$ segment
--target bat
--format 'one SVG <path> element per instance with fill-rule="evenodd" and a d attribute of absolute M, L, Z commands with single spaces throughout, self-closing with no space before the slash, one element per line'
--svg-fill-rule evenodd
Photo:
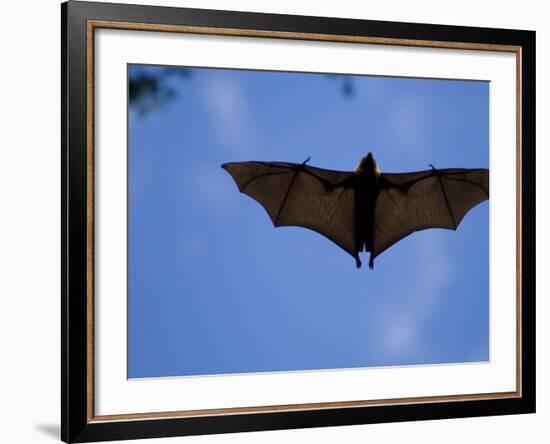
<path fill-rule="evenodd" d="M 360 251 L 370 252 L 369 268 L 373 269 L 375 258 L 397 242 L 414 232 L 430 228 L 456 229 L 469 210 L 489 198 L 489 170 L 460 168 L 438 169 L 431 165 L 429 170 L 404 173 L 382 173 L 370 151 L 359 163 L 354 171 L 338 171 L 319 168 L 307 165 L 309 158 L 302 163 L 252 161 L 227 163 L 221 165 L 233 178 L 241 192 L 246 194 L 263 206 L 275 226 L 297 226 L 307 228 L 323 235 L 355 258 L 357 268 L 361 268 Z"/>

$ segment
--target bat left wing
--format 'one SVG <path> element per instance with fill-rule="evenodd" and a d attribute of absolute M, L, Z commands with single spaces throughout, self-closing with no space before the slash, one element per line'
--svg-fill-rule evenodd
<path fill-rule="evenodd" d="M 275 226 L 298 226 L 310 229 L 323 235 L 357 259 L 355 248 L 355 205 L 353 188 L 346 185 L 354 173 L 328 170 L 295 163 L 250 161 L 246 162 L 227 163 L 222 166 L 234 179 L 240 191 L 248 195 L 263 206 Z"/>
<path fill-rule="evenodd" d="M 372 259 L 400 240 L 414 232 L 430 228 L 440 228 L 456 230 L 465 215 L 470 209 L 489 198 L 489 169 L 436 169 L 409 173 L 384 173 L 381 177 L 381 189 L 375 207 L 373 244 Z"/>

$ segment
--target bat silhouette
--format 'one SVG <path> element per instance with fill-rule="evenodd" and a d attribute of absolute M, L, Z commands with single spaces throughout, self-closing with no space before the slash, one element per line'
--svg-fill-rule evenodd
<path fill-rule="evenodd" d="M 310 158 L 300 164 L 283 162 L 267 162 L 257 161 L 226 163 L 221 165 L 234 179 L 240 191 L 251 197 L 264 207 L 275 226 L 298 226 L 314 230 L 332 241 L 355 258 L 358 269 L 361 265 L 358 252 L 370 252 L 369 267 L 373 268 L 375 258 L 395 243 L 414 232 L 430 228 L 441 228 L 455 230 L 467 212 L 473 207 L 489 198 L 489 169 L 437 169 L 430 164 L 431 169 L 422 171 L 405 173 L 382 173 L 372 155 L 368 153 L 352 172 L 329 170 L 306 165 Z"/>

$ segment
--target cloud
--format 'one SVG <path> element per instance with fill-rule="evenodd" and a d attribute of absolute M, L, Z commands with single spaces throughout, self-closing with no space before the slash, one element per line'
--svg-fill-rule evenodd
<path fill-rule="evenodd" d="M 378 108 L 387 103 L 388 97 L 392 90 L 388 83 L 386 78 L 374 76 L 365 76 L 359 78 L 359 84 L 356 90 L 356 96 L 370 107 L 374 107 Z"/>
<path fill-rule="evenodd" d="M 413 94 L 406 94 L 394 103 L 392 105 L 388 111 L 388 132 L 392 137 L 397 146 L 409 152 L 413 152 L 418 153 L 418 150 L 425 150 L 429 144 L 430 130 L 428 110 L 423 102 L 423 97 Z"/>
<path fill-rule="evenodd" d="M 430 241 L 416 242 L 415 263 L 417 269 L 410 272 L 416 276 L 423 276 L 423 279 L 414 279 L 415 285 L 411 287 L 401 300 L 392 304 L 384 303 L 379 307 L 373 327 L 378 338 L 379 354 L 378 358 L 381 360 L 394 359 L 401 356 L 411 356 L 423 349 L 424 338 L 423 337 L 425 324 L 437 309 L 445 289 L 453 279 L 453 262 L 450 255 L 439 238 L 434 236 Z M 386 301 L 390 299 L 390 295 L 381 297 Z"/>
<path fill-rule="evenodd" d="M 188 267 L 194 267 L 202 261 L 208 259 L 208 252 L 211 251 L 211 242 L 207 237 L 200 233 L 194 232 L 192 234 L 185 232 L 180 236 L 179 243 L 179 248 L 183 261 L 186 262 Z"/>
<path fill-rule="evenodd" d="M 415 262 L 420 265 L 419 275 L 424 274 L 426 278 L 419 281 L 417 287 L 414 291 L 417 309 L 427 315 L 431 313 L 437 304 L 440 296 L 445 288 L 451 281 L 453 277 L 453 262 L 451 257 L 439 237 L 434 235 L 429 242 L 416 242 L 417 247 L 416 256 L 419 259 Z M 428 273 L 425 264 L 430 264 Z"/>
<path fill-rule="evenodd" d="M 219 164 L 214 164 L 210 163 L 204 164 L 197 163 L 187 170 L 184 176 L 183 187 L 193 195 L 193 199 L 199 202 L 200 206 L 204 205 L 208 210 L 216 213 L 225 214 L 229 204 L 238 194 L 237 190 L 230 176 L 223 170 Z"/>
<path fill-rule="evenodd" d="M 246 156 L 254 152 L 254 134 L 251 115 L 245 94 L 240 83 L 220 75 L 213 77 L 208 77 L 202 80 L 201 90 L 204 103 L 210 116 L 212 133 L 220 145 L 225 148 L 232 154 L 238 156 Z"/>
<path fill-rule="evenodd" d="M 392 316 L 388 316 L 385 323 L 385 334 L 382 336 L 384 344 L 384 349 L 393 355 L 397 353 L 410 352 L 417 348 L 419 328 L 418 327 L 418 321 L 412 313 L 407 313 L 401 312 Z"/>

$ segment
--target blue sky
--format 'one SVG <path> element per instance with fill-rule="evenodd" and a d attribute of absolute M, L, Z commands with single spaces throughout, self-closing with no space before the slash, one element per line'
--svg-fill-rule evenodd
<path fill-rule="evenodd" d="M 128 374 L 129 378 L 472 362 L 489 360 L 489 294 L 488 201 L 470 211 L 456 232 L 436 229 L 415 233 L 396 244 L 376 258 L 374 270 L 356 268 L 353 258 L 316 232 L 296 227 L 275 228 L 260 205 L 239 191 L 230 176 L 219 166 L 226 162 L 254 160 L 301 162 L 311 156 L 310 165 L 349 171 L 371 150 L 383 172 L 403 172 L 427 169 L 430 162 L 437 167 L 489 167 L 489 84 L 484 82 L 352 76 L 353 95 L 342 94 L 343 78 L 317 74 L 195 68 L 187 77 L 172 76 L 166 80 L 175 93 L 174 98 L 144 114 L 131 107 L 129 113 Z M 129 75 L 158 71 L 159 67 L 129 66 Z"/>

